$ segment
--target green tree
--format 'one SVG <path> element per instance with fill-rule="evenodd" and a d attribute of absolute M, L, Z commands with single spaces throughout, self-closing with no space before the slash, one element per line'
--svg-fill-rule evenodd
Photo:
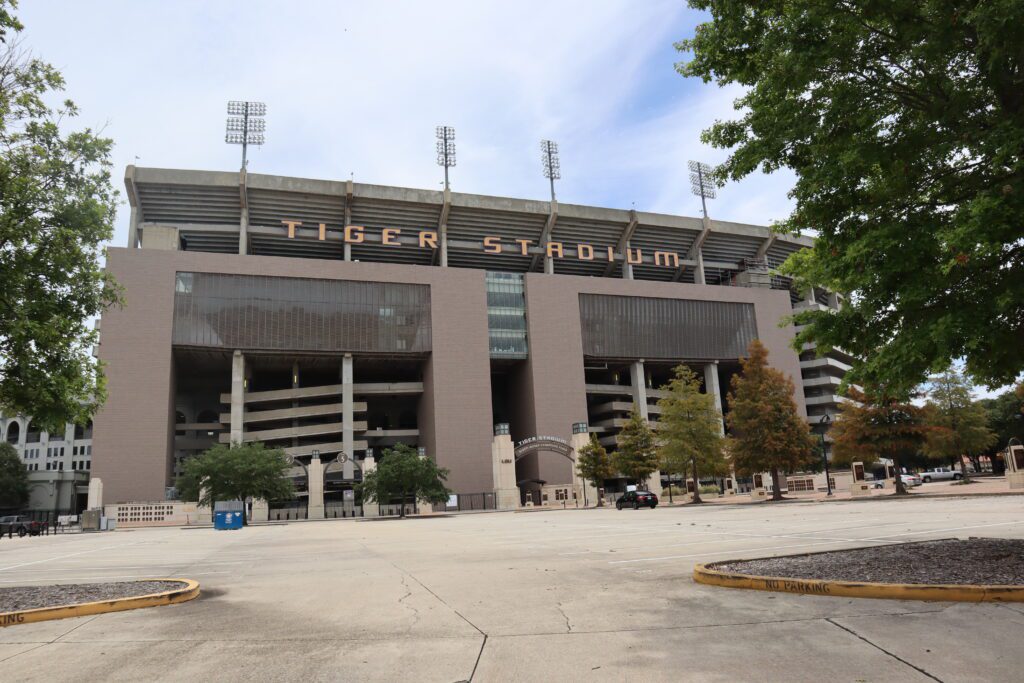
<path fill-rule="evenodd" d="M 1024 365 L 1024 242 L 1020 241 L 1024 201 L 1024 52 L 1021 48 L 1024 3 L 943 0 L 872 2 L 690 0 L 691 7 L 710 11 L 712 19 L 676 47 L 694 54 L 677 68 L 685 75 L 744 88 L 735 102 L 737 119 L 717 122 L 703 134 L 704 141 L 732 152 L 718 173 L 719 181 L 787 167 L 796 174 L 793 213 L 776 228 L 781 232 L 818 231 L 814 248 L 795 253 L 783 268 L 802 292 L 813 285 L 851 294 L 841 311 L 807 311 L 797 316 L 796 348 L 813 341 L 822 349 L 841 347 L 857 358 L 849 381 L 887 386 L 892 394 L 904 394 L 954 359 L 965 358 L 968 373 L 978 382 L 999 386 L 1015 380 Z"/>
<path fill-rule="evenodd" d="M 19 509 L 25 506 L 29 499 L 29 492 L 28 473 L 15 448 L 7 443 L 0 443 L 0 508 L 13 509 Z"/>
<path fill-rule="evenodd" d="M 293 484 L 287 475 L 293 463 L 280 448 L 267 449 L 262 442 L 231 445 L 217 444 L 200 455 L 186 460 L 183 465 L 183 474 L 177 478 L 176 485 L 182 500 L 195 501 L 212 508 L 216 501 L 239 500 L 244 501 L 250 497 L 269 501 L 293 498 L 295 493 Z"/>
<path fill-rule="evenodd" d="M 683 364 L 674 369 L 675 376 L 664 389 L 669 393 L 657 403 L 661 411 L 657 436 L 661 471 L 675 474 L 689 472 L 694 482 L 693 503 L 700 503 L 700 474 L 720 475 L 729 473 L 724 454 L 724 437 L 721 432 L 721 416 L 715 404 L 714 396 L 700 391 L 701 381 L 691 369 Z"/>
<path fill-rule="evenodd" d="M 625 477 L 634 481 L 638 486 L 642 486 L 647 479 L 658 467 L 658 459 L 653 432 L 645 419 L 641 415 L 638 408 L 635 404 L 628 420 L 620 432 L 618 445 L 612 456 L 612 463 L 615 469 Z"/>
<path fill-rule="evenodd" d="M 20 46 L 16 36 L 23 28 L 13 14 L 15 2 L 0 0 L 0 283 L 0 406 L 5 412 L 28 414 L 44 429 L 60 429 L 68 421 L 85 424 L 105 398 L 104 376 L 91 354 L 99 333 L 92 328 L 91 319 L 119 300 L 120 292 L 102 268 L 102 243 L 112 238 L 117 196 L 111 184 L 109 158 L 112 142 L 86 130 L 66 132 L 69 119 L 78 113 L 74 103 L 67 99 L 55 110 L 47 104 L 65 86 L 61 74 L 49 64 L 30 57 Z"/>
<path fill-rule="evenodd" d="M 852 387 L 846 393 L 851 402 L 844 404 L 841 415 L 833 424 L 830 432 L 833 442 L 833 463 L 848 466 L 853 462 L 858 461 L 868 464 L 875 462 L 879 457 L 890 459 L 897 473 L 896 482 L 896 495 L 907 494 L 905 485 L 899 476 L 902 464 L 915 457 L 923 449 L 929 429 L 926 424 L 926 409 L 888 395 L 882 390 L 877 388 L 864 392 Z"/>
<path fill-rule="evenodd" d="M 808 424 L 800 413 L 793 397 L 795 389 L 791 379 L 778 370 L 768 366 L 768 350 L 756 338 L 749 346 L 748 357 L 741 361 L 741 373 L 733 376 L 728 400 L 731 409 L 728 418 L 732 438 L 729 449 L 735 469 L 741 474 L 748 475 L 763 471 L 770 471 L 773 481 L 773 500 L 782 500 L 781 472 L 790 472 L 816 466 L 816 445 Z"/>
<path fill-rule="evenodd" d="M 970 481 L 963 455 L 971 459 L 976 471 L 981 471 L 979 456 L 996 443 L 996 434 L 988 427 L 988 415 L 983 406 L 972 399 L 970 382 L 954 368 L 950 367 L 944 372 L 931 378 L 928 394 L 932 428 L 924 446 L 925 453 L 935 459 L 958 462 L 964 482 Z"/>
<path fill-rule="evenodd" d="M 601 492 L 605 480 L 613 477 L 615 473 L 610 456 L 605 448 L 599 442 L 596 435 L 592 433 L 588 444 L 581 448 L 577 457 L 577 467 L 579 475 L 582 479 L 591 483 L 597 491 L 597 507 L 603 507 L 603 499 Z"/>
<path fill-rule="evenodd" d="M 388 503 L 397 498 L 401 503 L 400 517 L 405 517 L 405 504 L 410 501 L 414 503 L 418 501 L 439 503 L 447 501 L 452 492 L 445 486 L 448 473 L 447 469 L 439 468 L 432 459 L 418 456 L 417 449 L 404 444 L 398 444 L 390 449 L 385 449 L 376 469 L 366 474 L 358 488 L 362 495 L 364 505 L 368 502 Z"/>
<path fill-rule="evenodd" d="M 978 401 L 987 410 L 989 423 L 997 436 L 996 442 L 990 447 L 988 455 L 994 455 L 996 451 L 1004 449 L 1007 445 L 1010 439 L 1016 437 L 1024 443 L 1024 400 L 1024 383 L 1015 390 L 1008 390 L 993 398 Z"/>

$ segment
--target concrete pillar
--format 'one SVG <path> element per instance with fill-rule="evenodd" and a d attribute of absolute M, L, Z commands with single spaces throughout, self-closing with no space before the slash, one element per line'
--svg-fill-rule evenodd
<path fill-rule="evenodd" d="M 576 461 L 580 450 L 590 442 L 589 432 L 575 429 L 570 441 L 573 451 L 573 487 L 579 506 L 596 506 L 598 497 L 598 491 L 591 482 L 585 480 L 580 476 Z"/>
<path fill-rule="evenodd" d="M 545 274 L 554 274 L 554 270 L 553 266 L 554 260 L 551 256 L 545 256 L 543 265 Z"/>
<path fill-rule="evenodd" d="M 245 255 L 248 253 L 248 232 L 249 216 L 247 198 L 247 172 L 244 167 L 240 170 L 239 177 L 240 207 L 240 225 L 238 254 Z"/>
<path fill-rule="evenodd" d="M 363 512 L 363 517 L 379 517 L 379 502 L 373 502 L 371 503 L 364 501 L 362 506 Z M 364 478 L 376 469 L 376 464 L 373 456 L 366 456 L 362 462 L 362 474 Z"/>
<path fill-rule="evenodd" d="M 95 509 L 102 508 L 103 504 L 103 486 L 102 481 L 98 476 L 90 479 L 88 487 L 87 509 Z"/>
<path fill-rule="evenodd" d="M 630 367 L 633 398 L 643 419 L 649 423 L 649 410 L 647 402 L 646 377 L 643 360 L 637 360 Z M 649 489 L 659 496 L 661 492 L 661 475 L 660 470 L 655 470 L 649 477 L 646 484 Z"/>
<path fill-rule="evenodd" d="M 706 284 L 705 269 L 702 253 L 702 249 L 698 248 L 696 251 L 696 265 L 694 274 L 695 284 Z"/>
<path fill-rule="evenodd" d="M 812 285 L 805 294 L 805 302 L 811 304 L 816 303 L 815 289 Z"/>
<path fill-rule="evenodd" d="M 298 389 L 300 385 L 299 368 L 298 362 L 297 361 L 292 364 L 291 387 L 293 389 Z M 292 429 L 296 431 L 299 426 L 299 421 L 297 418 L 293 418 L 291 424 Z M 292 447 L 297 447 L 299 443 L 297 436 L 293 436 L 291 444 Z M 298 408 L 299 404 L 297 400 L 293 400 L 290 406 L 294 409 Z"/>
<path fill-rule="evenodd" d="M 345 354 L 342 361 L 341 377 L 342 381 L 342 395 L 343 413 L 342 417 L 343 427 L 343 451 L 347 458 L 343 465 L 343 477 L 347 480 L 354 479 L 354 413 L 353 390 L 353 359 L 351 354 Z"/>
<path fill-rule="evenodd" d="M 840 310 L 842 306 L 841 300 L 838 294 L 834 292 L 828 292 L 828 308 L 835 310 Z"/>
<path fill-rule="evenodd" d="M 252 503 L 251 522 L 265 522 L 269 520 L 269 505 L 267 501 L 263 499 L 254 499 Z"/>
<path fill-rule="evenodd" d="M 622 278 L 631 280 L 634 279 L 633 270 L 633 266 L 629 262 L 628 256 L 630 248 L 630 243 L 627 241 L 625 245 L 625 250 L 623 254 L 622 273 Z"/>
<path fill-rule="evenodd" d="M 130 211 L 129 230 L 127 246 L 131 249 L 139 247 L 138 230 L 139 218 L 140 212 L 136 207 L 132 206 Z"/>
<path fill-rule="evenodd" d="M 641 415 L 645 420 L 649 420 L 644 364 L 644 360 L 639 360 L 632 363 L 630 370 L 633 399 L 638 408 Z"/>
<path fill-rule="evenodd" d="M 441 267 L 448 267 L 448 253 L 447 230 L 447 224 L 442 224 L 439 228 L 439 263 Z"/>
<path fill-rule="evenodd" d="M 243 434 L 245 379 L 245 356 L 239 349 L 233 352 L 232 365 L 231 401 L 230 412 L 230 444 L 241 443 L 243 438 Z"/>
<path fill-rule="evenodd" d="M 714 397 L 714 405 L 720 416 L 723 416 L 723 407 L 721 391 L 718 372 L 718 361 L 704 365 L 704 379 L 706 392 Z M 720 428 L 720 433 L 724 435 L 724 417 L 719 420 Z"/>
<path fill-rule="evenodd" d="M 352 213 L 352 203 L 354 191 L 354 181 L 350 179 L 346 181 L 346 195 L 344 207 L 344 224 L 346 227 L 351 225 Z M 351 243 L 345 242 L 343 246 L 343 261 L 352 261 Z"/>
<path fill-rule="evenodd" d="M 516 480 L 514 456 L 514 445 L 510 436 L 506 430 L 496 429 L 496 431 L 503 432 L 494 435 L 491 447 L 494 486 L 497 509 L 514 509 L 520 506 L 520 495 Z"/>
<path fill-rule="evenodd" d="M 323 467 L 319 457 L 313 457 L 307 469 L 308 473 L 307 481 L 308 483 L 308 498 L 307 519 L 324 519 L 324 482 Z"/>

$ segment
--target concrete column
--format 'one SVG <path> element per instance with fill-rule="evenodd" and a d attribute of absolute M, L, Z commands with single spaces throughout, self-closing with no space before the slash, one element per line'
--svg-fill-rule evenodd
<path fill-rule="evenodd" d="M 638 406 L 640 414 L 646 422 L 650 423 L 648 404 L 647 405 L 646 377 L 643 360 L 637 360 L 630 367 L 632 391 L 634 403 Z M 661 490 L 660 480 L 661 476 L 660 469 L 652 472 L 647 481 L 647 488 L 660 496 Z"/>
<path fill-rule="evenodd" d="M 362 507 L 364 517 L 379 517 L 379 502 L 373 502 L 371 503 L 364 501 Z M 364 478 L 376 469 L 376 464 L 373 456 L 366 456 L 362 462 L 362 473 Z"/>
<path fill-rule="evenodd" d="M 544 261 L 543 265 L 545 274 L 554 274 L 554 270 L 553 266 L 554 260 L 551 256 L 544 256 Z"/>
<path fill-rule="evenodd" d="M 634 279 L 633 272 L 633 266 L 629 263 L 630 243 L 627 241 L 625 245 L 625 249 L 622 255 L 623 256 L 622 271 L 622 278 L 631 280 Z"/>
<path fill-rule="evenodd" d="M 838 294 L 834 292 L 829 292 L 828 297 L 828 308 L 835 310 L 840 310 L 842 306 L 841 300 Z"/>
<path fill-rule="evenodd" d="M 696 260 L 697 262 L 694 275 L 696 285 L 697 284 L 706 284 L 704 263 L 702 253 L 702 249 L 698 248 L 696 252 Z"/>
<path fill-rule="evenodd" d="M 254 499 L 252 503 L 251 522 L 265 522 L 269 520 L 269 505 L 267 501 L 262 499 Z"/>
<path fill-rule="evenodd" d="M 448 253 L 447 230 L 447 224 L 442 224 L 439 228 L 439 265 L 442 267 L 448 267 Z"/>
<path fill-rule="evenodd" d="M 351 354 L 345 354 L 342 361 L 342 395 L 343 413 L 342 417 L 343 427 L 343 451 L 347 458 L 343 465 L 343 477 L 348 480 L 354 479 L 354 429 L 353 374 L 353 359 Z"/>
<path fill-rule="evenodd" d="M 514 456 L 514 447 L 510 434 L 496 434 L 493 439 L 491 447 L 494 485 L 497 509 L 514 509 L 520 507 L 520 497 L 516 479 Z"/>
<path fill-rule="evenodd" d="M 245 383 L 245 356 L 240 350 L 235 350 L 232 359 L 232 373 L 230 419 L 230 444 L 241 443 L 243 436 L 244 403 Z"/>
<path fill-rule="evenodd" d="M 31 418 L 27 418 L 19 422 L 19 427 L 20 427 L 18 444 L 23 454 L 27 443 L 27 436 Z"/>
<path fill-rule="evenodd" d="M 812 285 L 808 290 L 805 295 L 805 302 L 811 304 L 816 303 L 815 289 Z"/>
<path fill-rule="evenodd" d="M 720 416 L 723 415 L 723 407 L 721 391 L 718 372 L 718 361 L 704 365 L 704 379 L 706 392 L 714 397 L 714 405 Z M 724 417 L 719 421 L 720 427 L 720 433 L 724 435 Z"/>
<path fill-rule="evenodd" d="M 323 467 L 319 457 L 313 457 L 307 469 L 308 473 L 308 500 L 307 519 L 324 519 L 324 482 Z"/>
<path fill-rule="evenodd" d="M 238 253 L 245 256 L 248 252 L 248 232 L 249 216 L 247 200 L 247 172 L 245 168 L 241 168 L 239 175 L 240 207 L 240 222 L 239 245 Z"/>
<path fill-rule="evenodd" d="M 346 180 L 346 194 L 344 210 L 344 219 L 346 227 L 351 225 L 351 207 L 354 190 L 354 183 L 352 179 Z M 343 257 L 344 261 L 351 261 L 352 257 L 351 244 L 345 241 L 343 248 Z"/>
<path fill-rule="evenodd" d="M 90 479 L 88 487 L 87 509 L 95 509 L 102 508 L 103 504 L 103 484 L 100 478 L 96 477 Z"/>
<path fill-rule="evenodd" d="M 298 362 L 293 362 L 292 369 L 292 381 L 291 385 L 292 389 L 296 389 L 300 387 L 299 374 L 299 367 Z M 296 431 L 299 426 L 299 420 L 295 417 L 291 423 L 292 429 Z M 299 437 L 293 436 L 291 444 L 292 447 L 296 447 L 299 445 L 298 438 Z M 298 408 L 299 404 L 297 400 L 293 400 L 291 406 L 294 409 Z"/>
<path fill-rule="evenodd" d="M 580 507 L 587 506 L 596 506 L 598 497 L 598 492 L 591 482 L 585 480 L 581 477 L 575 459 L 573 465 L 573 489 Z M 579 451 L 588 444 L 590 440 L 589 432 L 574 432 L 571 438 L 570 443 L 574 452 L 573 458 L 578 458 Z"/>
<path fill-rule="evenodd" d="M 139 215 L 140 213 L 137 208 L 133 206 L 130 211 L 129 230 L 127 246 L 131 249 L 137 248 L 139 245 L 138 233 Z"/>
<path fill-rule="evenodd" d="M 644 364 L 644 360 L 638 360 L 633 363 L 630 368 L 633 399 L 638 408 L 640 413 L 644 420 L 649 420 Z"/>

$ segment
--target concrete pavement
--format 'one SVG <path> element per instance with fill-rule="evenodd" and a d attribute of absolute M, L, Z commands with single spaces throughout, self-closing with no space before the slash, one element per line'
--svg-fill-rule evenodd
<path fill-rule="evenodd" d="M 1024 537 L 1023 498 L 982 498 L 690 507 L 617 512 L 613 509 L 457 516 L 405 520 L 296 523 L 225 532 L 208 529 L 142 529 L 104 534 L 0 540 L 0 585 L 180 576 L 199 579 L 205 595 L 182 605 L 0 629 L 0 669 L 9 680 L 338 680 L 497 681 L 520 680 L 888 680 L 1019 681 L 1019 641 L 1024 628 L 1024 606 L 876 601 L 729 590 L 695 584 L 690 577 L 695 562 L 958 536 Z"/>

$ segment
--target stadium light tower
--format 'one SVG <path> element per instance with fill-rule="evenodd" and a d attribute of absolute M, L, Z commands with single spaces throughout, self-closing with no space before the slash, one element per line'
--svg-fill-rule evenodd
<path fill-rule="evenodd" d="M 558 155 L 558 148 L 557 143 L 549 140 L 542 140 L 540 143 L 543 171 L 544 177 L 548 178 L 550 183 L 551 201 L 555 202 L 555 196 L 554 181 L 561 178 L 560 171 L 560 163 Z"/>
<path fill-rule="evenodd" d="M 264 144 L 266 106 L 263 102 L 240 101 L 229 101 L 227 108 L 228 117 L 226 124 L 225 142 L 229 144 L 240 144 L 242 148 L 242 169 L 247 168 L 247 148 L 249 144 L 260 145 Z"/>
<path fill-rule="evenodd" d="M 449 168 L 456 166 L 455 132 L 453 127 L 449 126 L 437 126 L 436 130 L 437 144 L 436 142 L 437 156 L 437 164 L 444 167 L 444 186 L 447 191 L 449 188 Z"/>
<path fill-rule="evenodd" d="M 716 195 L 715 187 L 711 178 L 713 171 L 711 166 L 704 163 L 690 160 L 688 166 L 690 173 L 691 187 L 693 194 L 701 198 L 703 214 L 705 220 L 708 216 L 706 205 L 706 198 L 714 199 Z"/>

